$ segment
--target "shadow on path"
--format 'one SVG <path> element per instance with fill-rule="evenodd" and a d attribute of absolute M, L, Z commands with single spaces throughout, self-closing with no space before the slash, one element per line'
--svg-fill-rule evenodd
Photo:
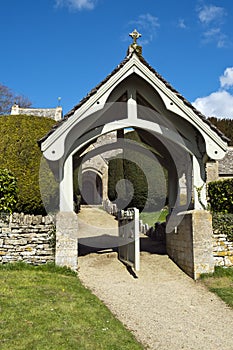
<path fill-rule="evenodd" d="M 94 237 L 80 238 L 78 246 L 78 256 L 84 256 L 93 253 L 102 254 L 112 252 L 118 252 L 118 243 L 117 237 L 108 236 L 103 234 L 102 236 Z M 166 253 L 166 247 L 164 243 L 159 241 L 155 241 L 150 238 L 146 236 L 142 235 L 140 238 L 140 252 L 147 252 L 152 254 L 165 255 Z M 101 242 L 103 243 L 101 246 Z"/>

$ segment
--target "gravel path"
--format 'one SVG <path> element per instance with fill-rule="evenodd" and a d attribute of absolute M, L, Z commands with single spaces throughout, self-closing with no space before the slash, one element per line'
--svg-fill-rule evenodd
<path fill-rule="evenodd" d="M 105 303 L 112 312 L 128 329 L 132 331 L 138 340 L 144 345 L 145 349 L 174 350 L 215 350 L 233 350 L 233 310 L 227 307 L 218 297 L 211 293 L 199 282 L 195 282 L 187 276 L 164 254 L 156 254 L 151 252 L 158 251 L 156 243 L 146 238 L 143 241 L 143 251 L 141 251 L 141 268 L 136 277 L 131 274 L 122 263 L 118 261 L 116 252 L 88 253 L 88 249 L 80 249 L 83 256 L 79 256 L 79 276 L 84 285 Z M 100 226 L 110 227 L 111 219 L 113 227 L 116 223 L 111 216 L 100 214 L 99 218 L 96 208 L 92 213 L 91 208 L 86 208 L 78 215 L 82 223 L 80 227 L 81 231 L 87 233 L 84 222 L 92 214 L 96 216 L 95 225 L 99 219 Z"/>

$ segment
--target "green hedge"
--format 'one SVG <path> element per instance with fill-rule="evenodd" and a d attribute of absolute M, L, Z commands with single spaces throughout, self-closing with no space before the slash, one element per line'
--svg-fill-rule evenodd
<path fill-rule="evenodd" d="M 38 146 L 37 141 L 45 135 L 52 127 L 55 123 L 55 121 L 51 119 L 42 117 L 19 115 L 21 116 L 0 116 L 0 123 L 1 136 L 0 141 L 0 168 L 7 168 L 13 175 L 16 178 L 18 187 L 18 200 L 16 206 L 16 211 L 33 214 L 46 214 L 41 197 L 39 182 L 39 173 L 42 154 Z"/>
<path fill-rule="evenodd" d="M 167 172 L 160 165 L 152 151 L 149 150 L 148 146 L 143 144 L 135 130 L 125 134 L 125 138 L 130 140 L 129 143 L 132 143 L 132 148 L 126 146 L 122 154 L 122 158 L 115 158 L 109 161 L 108 180 L 108 196 L 110 200 L 114 202 L 120 194 L 120 203 L 121 208 L 132 207 L 137 207 L 140 211 L 144 210 L 149 211 L 157 211 L 162 209 L 166 203 L 167 195 Z M 138 150 L 134 145 L 143 147 Z M 122 181 L 120 183 L 120 189 L 119 186 L 119 180 L 126 180 L 126 182 Z M 130 197 L 133 199 L 129 202 Z M 116 188 L 117 182 L 118 184 L 118 188 Z"/>
<path fill-rule="evenodd" d="M 116 187 L 117 182 L 124 178 L 124 172 L 123 163 L 123 159 L 119 158 L 114 158 L 109 161 L 108 176 L 108 196 L 110 200 L 113 200 L 117 198 L 117 194 Z"/>
<path fill-rule="evenodd" d="M 212 213 L 212 217 L 213 229 L 214 233 L 222 234 L 226 234 L 228 239 L 228 240 L 233 241 L 233 214 L 214 213 Z"/>
<path fill-rule="evenodd" d="M 213 220 L 212 220 L 214 232 L 222 234 L 227 234 L 228 240 L 233 241 L 233 179 L 227 179 L 225 180 L 212 182 L 208 184 L 208 194 L 210 207 L 212 214 Z"/>
<path fill-rule="evenodd" d="M 226 180 L 211 182 L 208 185 L 208 191 L 209 203 L 212 211 L 214 212 L 229 213 L 233 214 L 233 179 L 226 179 Z"/>
<path fill-rule="evenodd" d="M 8 212 L 12 213 L 12 212 L 15 208 L 17 201 L 17 194 L 18 190 L 17 186 L 17 182 L 14 176 L 6 169 L 0 169 L 0 212 L 8 213 Z"/>

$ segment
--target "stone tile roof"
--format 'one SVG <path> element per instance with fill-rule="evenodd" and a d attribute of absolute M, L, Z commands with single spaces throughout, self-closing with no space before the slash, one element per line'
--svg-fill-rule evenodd
<path fill-rule="evenodd" d="M 228 147 L 227 152 L 224 158 L 223 159 L 219 161 L 219 175 L 222 176 L 233 176 L 233 147 Z"/>
<path fill-rule="evenodd" d="M 85 102 L 89 100 L 90 97 L 96 94 L 99 89 L 125 65 L 132 57 L 134 53 L 136 53 L 140 61 L 160 80 L 165 84 L 167 88 L 173 92 L 179 99 L 181 99 L 184 104 L 193 110 L 195 114 L 199 116 L 200 119 L 210 126 L 211 129 L 226 142 L 231 141 L 198 110 L 188 101 L 176 90 L 152 67 L 149 64 L 143 57 L 142 55 L 138 53 L 135 49 L 134 51 L 127 55 L 125 59 L 103 80 L 94 88 L 76 105 L 65 115 L 63 119 L 59 122 L 41 139 L 38 142 L 39 146 L 44 141 L 62 124 L 71 116 L 73 115 L 75 111 L 79 109 Z"/>

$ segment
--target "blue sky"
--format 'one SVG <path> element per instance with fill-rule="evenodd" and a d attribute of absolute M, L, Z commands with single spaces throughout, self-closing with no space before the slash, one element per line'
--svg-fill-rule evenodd
<path fill-rule="evenodd" d="M 109 74 L 124 58 L 131 40 L 128 34 L 136 28 L 142 35 L 138 42 L 143 46 L 143 55 L 150 65 L 160 73 L 177 90 L 207 116 L 212 115 L 233 119 L 233 0 L 214 1 L 200 0 L 123 0 L 8 0 L 0 0 L 1 59 L 0 70 L 0 82 L 10 88 L 16 93 L 25 95 L 32 101 L 33 107 L 47 108 L 56 106 L 60 96 L 64 114 L 74 107 L 86 94 Z"/>

